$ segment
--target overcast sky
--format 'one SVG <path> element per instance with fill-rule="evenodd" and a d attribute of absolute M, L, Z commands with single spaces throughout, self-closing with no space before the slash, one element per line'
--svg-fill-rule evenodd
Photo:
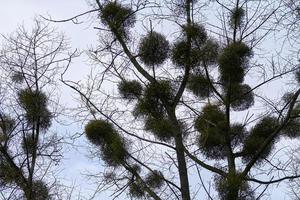
<path fill-rule="evenodd" d="M 34 18 L 39 15 L 47 16 L 49 15 L 56 19 L 64 19 L 85 11 L 89 9 L 87 2 L 84 0 L 0 0 L 0 33 L 5 35 L 14 31 L 18 25 L 24 25 L 29 28 L 31 25 Z M 85 169 L 94 170 L 101 169 L 101 165 L 92 164 L 90 160 L 86 158 L 87 152 L 70 151 L 66 155 L 66 160 L 63 161 L 61 169 L 65 169 L 61 175 L 69 182 L 73 182 L 76 186 L 81 187 L 83 193 L 89 193 L 86 182 L 83 181 L 84 177 L 81 175 Z M 71 45 L 73 49 L 77 48 L 84 49 L 95 42 L 96 36 L 96 31 L 91 27 L 89 23 L 85 23 L 81 25 L 75 25 L 69 22 L 67 23 L 59 24 L 55 24 L 59 30 L 64 32 L 70 40 Z M 88 68 L 85 58 L 76 60 L 72 66 L 72 71 L 74 78 L 81 78 L 82 70 Z M 285 194 L 286 191 L 274 188 L 274 192 L 271 199 L 278 200 L 289 199 Z M 75 125 L 68 128 L 67 132 L 79 131 L 80 126 L 75 126 Z M 102 194 L 100 198 L 107 198 L 106 194 Z M 67 130 L 58 128 L 58 131 L 65 131 Z"/>

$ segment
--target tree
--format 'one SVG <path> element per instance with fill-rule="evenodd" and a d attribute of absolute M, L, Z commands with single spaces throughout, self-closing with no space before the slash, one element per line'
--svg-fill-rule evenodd
<path fill-rule="evenodd" d="M 49 132 L 52 122 L 59 114 L 59 105 L 56 99 L 56 92 L 57 76 L 62 68 L 70 64 L 71 59 L 75 54 L 67 55 L 68 46 L 63 35 L 58 33 L 48 25 L 36 19 L 32 31 L 27 31 L 23 26 L 19 27 L 17 31 L 10 36 L 4 36 L 4 43 L 1 50 L 0 62 L 1 64 L 1 79 L 0 142 L 0 187 L 2 196 L 1 199 L 18 199 L 43 200 L 54 199 L 58 195 L 58 191 L 52 190 L 56 187 L 55 182 L 51 183 L 52 169 L 54 165 L 57 165 L 61 158 L 61 139 L 57 134 Z"/>
<path fill-rule="evenodd" d="M 290 44 L 295 46 L 296 50 L 298 44 L 299 46 L 299 42 L 297 33 L 299 30 L 300 9 L 300 2 L 296 0 L 283 0 L 282 2 L 282 6 L 280 10 L 281 11 L 278 16 L 278 24 L 279 26 L 283 26 L 287 31 L 286 30 L 287 39 Z"/>
<path fill-rule="evenodd" d="M 201 168 L 209 171 L 214 177 L 214 185 L 220 199 L 229 200 L 261 198 L 269 185 L 283 181 L 299 178 L 299 174 L 288 174 L 275 164 L 274 153 L 280 137 L 299 138 L 299 132 L 299 75 L 298 63 L 293 60 L 276 61 L 263 56 L 264 41 L 270 41 L 271 35 L 275 29 L 274 19 L 281 5 L 279 1 L 217 1 L 212 2 L 188 0 L 182 1 L 153 1 L 143 0 L 121 1 L 94 1 L 94 9 L 59 22 L 72 21 L 77 23 L 81 16 L 95 12 L 98 18 L 96 30 L 99 30 L 99 45 L 90 51 L 91 60 L 96 64 L 98 71 L 91 75 L 86 85 L 76 83 L 63 79 L 64 83 L 79 94 L 83 106 L 76 110 L 79 115 L 91 119 L 85 126 L 85 135 L 94 147 L 95 156 L 101 156 L 107 167 L 99 184 L 101 189 L 115 188 L 113 195 L 117 197 L 126 191 L 131 198 L 162 199 L 179 199 L 188 200 L 198 193 L 191 181 L 191 175 Z M 282 76 L 293 77 L 292 87 L 287 88 L 289 92 L 272 101 L 265 95 L 260 95 L 260 89 L 270 85 Z M 212 24 L 199 21 L 201 14 L 213 15 L 204 11 L 207 6 L 211 6 L 222 14 Z M 209 199 L 215 199 L 205 186 L 199 173 L 201 183 Z M 159 30 L 160 24 L 168 29 Z M 260 108 L 258 113 L 252 107 Z"/>

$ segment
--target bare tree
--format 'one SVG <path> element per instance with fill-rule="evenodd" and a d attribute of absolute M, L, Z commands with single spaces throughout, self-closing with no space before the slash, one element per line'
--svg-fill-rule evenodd
<path fill-rule="evenodd" d="M 1 199 L 27 199 L 29 200 L 56 199 L 55 178 L 51 177 L 53 173 L 52 169 L 61 159 L 62 138 L 55 133 L 50 132 L 51 124 L 57 117 L 61 109 L 58 103 L 57 82 L 57 78 L 62 69 L 70 64 L 71 60 L 74 54 L 68 54 L 68 45 L 64 36 L 48 25 L 39 20 L 35 20 L 33 29 L 29 32 L 22 26 L 17 29 L 17 31 L 10 36 L 4 36 L 4 43 L 2 46 L 0 59 L 1 67 L 1 81 L 0 128 L 0 186 L 2 195 Z"/>

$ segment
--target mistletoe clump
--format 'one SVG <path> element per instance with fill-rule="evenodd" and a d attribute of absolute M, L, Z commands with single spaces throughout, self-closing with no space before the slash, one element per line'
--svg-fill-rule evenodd
<path fill-rule="evenodd" d="M 215 63 L 217 59 L 219 52 L 219 46 L 217 42 L 211 38 L 208 38 L 205 28 L 201 25 L 197 24 L 193 24 L 191 25 L 187 25 L 183 26 L 183 32 L 184 38 L 176 42 L 173 47 L 171 54 L 172 62 L 176 65 L 181 67 L 185 67 L 186 65 L 190 65 L 191 67 L 195 67 L 199 66 L 203 61 L 205 65 L 210 65 Z M 188 41 L 189 37 L 191 40 L 190 44 Z"/>
<path fill-rule="evenodd" d="M 92 120 L 85 126 L 85 130 L 86 136 L 90 142 L 97 146 L 100 145 L 102 145 L 114 135 L 116 134 L 116 132 L 111 123 L 106 122 L 108 121 L 100 120 Z"/>
<path fill-rule="evenodd" d="M 137 198 L 141 198 L 145 196 L 145 190 L 142 183 L 139 182 L 141 181 L 135 180 L 133 181 L 132 181 L 129 187 L 129 193 L 130 193 L 132 197 Z"/>
<path fill-rule="evenodd" d="M 200 49 L 193 47 L 184 40 L 183 41 L 179 41 L 175 43 L 172 49 L 171 56 L 172 62 L 176 65 L 180 67 L 184 67 L 189 64 L 192 67 L 194 67 L 200 64 L 201 58 L 201 53 Z"/>
<path fill-rule="evenodd" d="M 203 62 L 208 65 L 215 64 L 219 55 L 219 46 L 218 42 L 213 39 L 207 39 L 203 46 L 201 48 L 201 58 Z"/>
<path fill-rule="evenodd" d="M 221 82 L 225 84 L 225 85 L 230 82 L 233 83 L 242 83 L 244 79 L 244 76 L 245 70 L 248 66 L 247 67 L 249 57 L 253 54 L 250 48 L 245 44 L 241 42 L 237 42 L 231 44 L 226 47 L 220 55 L 218 59 L 220 75 L 221 75 Z"/>
<path fill-rule="evenodd" d="M 204 26 L 203 26 L 199 24 L 194 24 L 190 25 L 191 24 L 183 26 L 183 32 L 185 37 L 187 38 L 191 38 L 193 45 L 196 45 L 194 46 L 199 47 L 203 45 L 207 39 L 207 34 L 205 29 Z"/>
<path fill-rule="evenodd" d="M 10 136 L 11 130 L 12 132 L 15 126 L 15 121 L 8 116 L 7 116 L 4 114 L 0 113 L 1 117 L 0 122 L 0 142 L 5 142 L 9 140 L 10 138 Z"/>
<path fill-rule="evenodd" d="M 277 118 L 273 117 L 266 117 L 262 119 L 253 127 L 248 136 L 245 140 L 244 147 L 243 146 L 244 158 L 243 156 L 244 161 L 248 161 L 258 152 L 262 145 L 271 134 L 275 131 L 278 126 Z M 273 140 L 265 149 L 260 155 L 260 158 L 258 159 L 258 163 L 268 156 L 271 152 L 273 148 L 275 141 Z"/>
<path fill-rule="evenodd" d="M 136 106 L 133 114 L 138 117 L 142 115 L 145 119 L 145 123 L 144 127 L 146 131 L 152 132 L 157 139 L 168 142 L 171 140 L 174 135 L 174 128 L 172 123 L 167 117 L 167 112 L 165 106 L 171 104 L 174 97 L 174 92 L 171 85 L 169 81 L 159 81 L 154 83 L 150 83 L 145 89 L 142 98 L 140 98 Z"/>
<path fill-rule="evenodd" d="M 220 159 L 224 158 L 225 154 L 224 149 L 226 129 L 226 118 L 225 114 L 218 106 L 214 105 L 206 105 L 203 109 L 201 115 L 196 119 L 195 124 L 196 129 L 200 134 L 198 141 L 199 148 L 203 153 L 205 155 L 209 158 L 216 159 Z"/>
<path fill-rule="evenodd" d="M 231 107 L 232 107 L 234 111 L 242 111 L 248 109 L 252 106 L 254 105 L 254 96 L 250 86 L 246 84 L 235 84 L 231 86 L 231 91 L 230 95 L 231 103 Z"/>
<path fill-rule="evenodd" d="M 240 174 L 230 173 L 225 177 L 219 176 L 215 176 L 215 186 L 217 191 L 220 198 L 220 200 L 227 200 L 231 199 L 242 200 L 252 200 L 256 199 L 254 193 L 247 182 L 241 178 Z M 238 198 L 234 198 L 236 197 L 236 192 L 238 192 Z"/>
<path fill-rule="evenodd" d="M 230 25 L 234 30 L 236 27 L 240 27 L 243 26 L 244 23 L 245 11 L 242 7 L 237 7 L 239 8 L 234 8 L 231 13 L 230 20 Z"/>
<path fill-rule="evenodd" d="M 143 89 L 142 85 L 137 81 L 135 80 L 130 81 L 124 80 L 118 84 L 118 88 L 119 92 L 123 98 L 130 100 L 135 99 L 141 96 Z"/>
<path fill-rule="evenodd" d="M 243 124 L 235 123 L 231 125 L 230 129 L 231 145 L 234 148 L 242 145 L 243 144 L 246 137 L 249 134 L 247 130 Z"/>
<path fill-rule="evenodd" d="M 131 168 L 134 172 L 139 173 L 141 172 L 141 167 L 137 164 L 133 164 L 132 163 Z"/>
<path fill-rule="evenodd" d="M 49 189 L 46 184 L 42 181 L 38 180 L 39 181 L 34 181 L 33 183 L 32 200 L 50 200 L 51 198 L 50 199 Z"/>
<path fill-rule="evenodd" d="M 283 129 L 282 131 L 283 135 L 288 137 L 291 138 L 298 138 L 300 135 L 300 123 L 299 119 L 290 119 L 289 121 Z"/>
<path fill-rule="evenodd" d="M 91 120 L 85 127 L 85 132 L 88 139 L 91 143 L 97 146 L 100 146 L 101 154 L 102 158 L 108 165 L 112 166 L 116 166 L 122 164 L 123 161 L 126 160 L 127 156 L 127 147 L 124 140 L 117 132 L 111 124 L 103 120 Z"/>
<path fill-rule="evenodd" d="M 11 77 L 12 81 L 19 84 L 22 83 L 23 83 L 24 79 L 24 75 L 20 72 L 14 72 Z"/>
<path fill-rule="evenodd" d="M 288 92 L 286 93 L 282 96 L 282 100 L 284 104 L 285 103 L 286 104 L 291 102 L 293 98 L 294 94 L 292 92 Z"/>
<path fill-rule="evenodd" d="M 164 184 L 164 179 L 162 173 L 159 171 L 155 170 L 149 174 L 148 175 L 145 179 L 145 183 L 151 188 L 158 189 L 156 188 L 161 188 Z"/>
<path fill-rule="evenodd" d="M 160 118 L 165 115 L 166 111 L 164 105 L 167 104 L 171 104 L 173 99 L 174 99 L 174 92 L 170 82 L 168 81 L 163 80 L 157 82 L 151 83 L 145 88 L 142 99 L 140 98 L 136 106 L 133 114 L 136 116 L 150 116 L 156 118 Z"/>
<path fill-rule="evenodd" d="M 0 161 L 0 186 L 2 185 L 13 184 L 17 182 L 19 178 L 17 173 L 16 173 L 15 169 L 12 168 L 10 164 L 4 161 Z"/>
<path fill-rule="evenodd" d="M 145 130 L 150 131 L 160 140 L 162 141 L 169 142 L 175 134 L 174 135 L 174 130 L 173 125 L 170 121 L 170 120 L 163 118 L 165 117 L 158 118 L 148 117 L 145 121 Z"/>
<path fill-rule="evenodd" d="M 113 136 L 110 142 L 103 146 L 101 146 L 101 151 L 102 159 L 110 166 L 118 166 L 122 164 L 127 159 L 128 155 L 127 152 L 128 152 L 127 148 L 128 150 L 127 144 L 126 144 L 124 139 L 118 135 L 114 135 L 116 136 Z"/>
<path fill-rule="evenodd" d="M 135 107 L 133 111 L 133 115 L 136 117 L 150 117 L 159 118 L 165 115 L 166 111 L 165 108 L 162 103 L 158 98 L 154 97 L 144 97 L 140 99 L 139 100 Z"/>
<path fill-rule="evenodd" d="M 298 104 L 296 104 L 293 109 L 290 115 L 290 119 L 288 121 L 285 125 L 281 132 L 282 132 L 283 135 L 288 137 L 291 138 L 296 138 L 300 136 L 300 105 Z"/>
<path fill-rule="evenodd" d="M 141 40 L 139 47 L 139 53 L 141 61 L 146 65 L 151 67 L 154 65 L 159 65 L 163 64 L 166 59 L 168 58 L 169 52 L 169 43 L 163 35 L 159 33 L 151 31 Z"/>
<path fill-rule="evenodd" d="M 207 77 L 204 75 L 200 73 L 196 74 L 191 74 L 191 77 L 190 75 L 189 80 L 187 86 L 188 89 L 193 92 L 193 94 L 202 99 L 208 98 L 212 93 L 211 84 Z"/>
<path fill-rule="evenodd" d="M 25 116 L 28 123 L 32 125 L 39 124 L 40 128 L 46 129 L 50 127 L 51 123 L 52 116 L 50 112 L 47 107 L 48 100 L 46 95 L 42 92 L 40 91 L 36 91 L 29 89 L 25 89 L 23 90 L 22 90 L 18 93 L 18 97 L 20 104 L 25 111 Z"/>
<path fill-rule="evenodd" d="M 109 2 L 105 5 L 104 6 L 101 11 L 100 16 L 102 23 L 107 26 L 114 32 L 125 39 L 128 38 L 128 30 L 135 24 L 136 20 L 136 18 L 132 9 L 128 7 L 124 6 L 120 4 L 116 1 L 112 2 Z"/>

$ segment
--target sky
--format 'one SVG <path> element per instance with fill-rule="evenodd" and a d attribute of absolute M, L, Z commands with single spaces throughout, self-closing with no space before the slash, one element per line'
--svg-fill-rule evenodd
<path fill-rule="evenodd" d="M 85 11 L 89 9 L 87 2 L 84 0 L 0 0 L 0 33 L 4 35 L 12 33 L 19 25 L 24 25 L 29 28 L 32 24 L 34 18 L 39 15 L 50 16 L 55 19 L 64 19 Z M 85 193 L 90 194 L 93 190 L 94 185 L 86 184 L 85 178 L 82 173 L 86 170 L 95 171 L 101 169 L 101 163 L 88 159 L 88 152 L 86 148 L 78 148 L 78 151 L 72 150 L 67 150 L 65 157 L 61 164 L 62 171 L 60 174 L 62 181 L 69 184 L 72 183 L 84 194 Z M 80 25 L 75 25 L 68 21 L 67 23 L 55 24 L 59 31 L 63 31 L 69 39 L 72 49 L 76 49 L 77 48 L 82 50 L 87 48 L 91 45 L 95 43 L 97 31 L 87 22 Z M 83 56 L 79 59 L 75 60 L 71 67 L 72 80 L 82 79 L 83 74 L 88 72 L 89 68 L 87 58 Z M 65 128 L 59 126 L 55 128 L 59 132 L 64 132 L 68 133 L 75 132 L 82 132 L 82 126 L 77 124 Z M 274 188 L 274 191 L 270 199 L 279 200 L 288 199 L 285 194 L 285 190 L 278 188 L 279 189 Z M 71 92 L 63 88 L 62 97 L 70 97 Z M 98 197 L 102 199 L 109 198 L 108 194 L 104 193 Z M 77 143 L 80 145 L 85 145 L 84 141 Z"/>

